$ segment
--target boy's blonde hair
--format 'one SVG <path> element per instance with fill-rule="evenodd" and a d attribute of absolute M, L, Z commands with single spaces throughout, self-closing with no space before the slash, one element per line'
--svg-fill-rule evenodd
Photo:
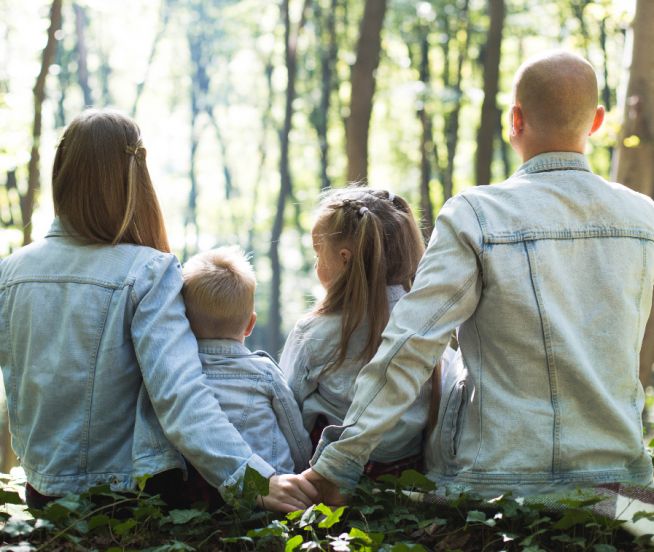
<path fill-rule="evenodd" d="M 185 301 L 188 319 L 197 338 L 233 338 L 242 336 L 247 328 L 254 310 L 254 300 L 256 280 L 253 268 L 244 252 L 238 246 L 226 246 L 198 254 L 187 261 L 183 268 L 184 283 L 182 293 Z"/>

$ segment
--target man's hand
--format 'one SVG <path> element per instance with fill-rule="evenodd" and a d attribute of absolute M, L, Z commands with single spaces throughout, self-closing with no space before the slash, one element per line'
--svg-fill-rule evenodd
<path fill-rule="evenodd" d="M 277 511 L 286 513 L 298 510 L 303 510 L 320 501 L 320 493 L 312 483 L 301 475 L 289 474 L 284 475 L 272 476 L 269 480 L 269 491 L 268 495 L 262 497 L 258 497 L 257 502 L 261 507 L 273 511 Z"/>
<path fill-rule="evenodd" d="M 331 506 L 339 506 L 347 504 L 347 497 L 339 492 L 339 487 L 310 468 L 300 474 L 317 489 L 320 494 L 321 500 L 324 503 Z"/>

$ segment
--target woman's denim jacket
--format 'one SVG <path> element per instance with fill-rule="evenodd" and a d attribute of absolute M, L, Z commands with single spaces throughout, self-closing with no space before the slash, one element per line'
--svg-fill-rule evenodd
<path fill-rule="evenodd" d="M 342 428 L 326 428 L 313 468 L 346 488 L 355 484 L 371 450 L 413 402 L 445 347 L 452 329 L 458 327 L 463 366 L 449 382 L 442 398 L 438 425 L 428 441 L 430 476 L 440 484 L 487 495 L 511 490 L 517 493 L 543 492 L 557 488 L 614 481 L 650 484 L 653 464 L 643 445 L 641 417 L 645 397 L 638 378 L 639 352 L 651 305 L 654 276 L 654 203 L 647 197 L 592 175 L 582 154 L 550 153 L 531 158 L 504 184 L 469 189 L 444 204 L 412 290 L 395 307 L 376 356 L 358 375 L 354 401 Z"/>
<path fill-rule="evenodd" d="M 211 387 L 220 401 L 221 407 L 235 427 L 255 452 L 275 469 L 276 473 L 298 473 L 307 468 L 312 449 L 311 442 L 303 424 L 300 410 L 280 368 L 268 354 L 262 351 L 251 352 L 243 343 L 230 339 L 199 339 L 198 344 L 203 370 Z"/>
<path fill-rule="evenodd" d="M 338 313 L 325 315 L 308 315 L 299 321 L 287 338 L 280 360 L 280 365 L 301 408 L 304 424 L 308 431 L 312 430 L 319 415 L 325 415 L 329 424 L 341 425 L 354 396 L 354 384 L 358 374 L 365 363 L 359 357 L 365 346 L 369 326 L 366 320 L 356 329 L 349 341 L 346 358 L 342 365 L 335 369 L 330 367 L 341 337 L 342 316 Z M 431 392 L 431 382 L 427 382 L 418 397 L 392 430 L 387 431 L 371 455 L 372 460 L 380 462 L 392 462 L 420 453 L 422 449 L 423 431 L 427 421 Z M 401 285 L 387 286 L 389 310 L 393 309 L 398 301 L 406 292 Z"/>
<path fill-rule="evenodd" d="M 182 283 L 181 270 L 176 257 L 146 247 L 131 245 L 83 245 L 56 220 L 46 237 L 14 253 L 0 263 L 0 359 L 7 396 L 13 448 L 26 472 L 28 482 L 41 494 L 57 496 L 108 482 L 114 490 L 134 489 L 136 476 L 186 467 L 180 451 L 211 484 L 221 489 L 238 483 L 248 464 L 268 477 L 274 469 L 253 453 L 223 413 L 202 372 L 196 340 L 190 329 L 180 294 Z"/>

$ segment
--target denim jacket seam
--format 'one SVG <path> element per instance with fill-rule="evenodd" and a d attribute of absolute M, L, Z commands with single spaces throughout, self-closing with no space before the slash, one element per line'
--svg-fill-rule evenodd
<path fill-rule="evenodd" d="M 534 241 L 526 241 L 524 244 L 531 277 L 532 287 L 535 297 L 541 322 L 542 335 L 549 380 L 551 401 L 553 413 L 552 473 L 559 473 L 561 468 L 560 435 L 561 437 L 561 415 L 559 398 L 557 369 L 555 356 L 552 350 L 552 327 L 542 297 L 538 280 L 539 276 L 537 268 L 538 262 L 536 255 Z"/>
<path fill-rule="evenodd" d="M 102 321 L 95 334 L 96 346 L 89 361 L 89 380 L 86 385 L 87 386 L 86 395 L 87 393 L 86 402 L 87 406 L 86 411 L 86 419 L 84 425 L 87 430 L 83 433 L 80 445 L 80 466 L 85 470 L 88 459 L 88 441 L 90 436 L 91 430 L 93 399 L 98 354 L 106 325 L 107 318 L 114 291 L 113 289 L 104 304 L 101 319 Z"/>
<path fill-rule="evenodd" d="M 289 415 L 287 402 L 278 391 L 276 382 L 273 379 L 270 383 L 271 388 L 271 392 L 274 397 L 280 404 L 284 412 L 285 420 L 286 424 L 290 430 L 294 441 L 294 443 L 289 443 L 291 457 L 293 461 L 296 454 L 292 454 L 294 449 L 297 454 L 302 450 L 301 441 L 298 437 L 296 429 L 291 422 L 291 416 Z M 277 420 L 277 424 L 281 430 L 281 425 L 277 416 L 275 416 Z M 286 434 L 282 431 L 284 435 Z"/>

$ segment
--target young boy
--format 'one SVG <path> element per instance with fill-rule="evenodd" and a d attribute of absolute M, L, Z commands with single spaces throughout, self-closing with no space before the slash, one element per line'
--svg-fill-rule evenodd
<path fill-rule="evenodd" d="M 184 284 L 182 292 L 190 325 L 197 339 L 204 373 L 220 402 L 222 409 L 253 451 L 275 468 L 277 473 L 291 473 L 307 468 L 311 450 L 309 436 L 304 428 L 300 411 L 280 369 L 268 354 L 261 351 L 251 352 L 244 344 L 244 339 L 250 335 L 255 324 L 254 299 L 256 281 L 252 266 L 238 247 L 222 247 L 193 256 L 183 267 Z"/>
<path fill-rule="evenodd" d="M 341 502 L 338 488 L 354 488 L 370 452 L 413 401 L 448 342 L 451 330 L 457 327 L 464 368 L 446 383 L 438 424 L 426 445 L 428 474 L 438 485 L 494 497 L 507 492 L 522 495 L 616 482 L 645 485 L 652 484 L 652 463 L 642 441 L 643 390 L 638 378 L 639 351 L 652 300 L 654 281 L 654 204 L 651 199 L 593 174 L 584 155 L 587 138 L 600 127 L 603 117 L 594 70 L 586 60 L 566 52 L 553 52 L 525 62 L 517 74 L 511 111 L 511 143 L 524 164 L 503 184 L 468 188 L 443 206 L 411 291 L 395 306 L 376 355 L 357 377 L 354 401 L 341 427 L 325 428 L 312 469 L 303 475 L 323 492 L 323 502 Z"/>

